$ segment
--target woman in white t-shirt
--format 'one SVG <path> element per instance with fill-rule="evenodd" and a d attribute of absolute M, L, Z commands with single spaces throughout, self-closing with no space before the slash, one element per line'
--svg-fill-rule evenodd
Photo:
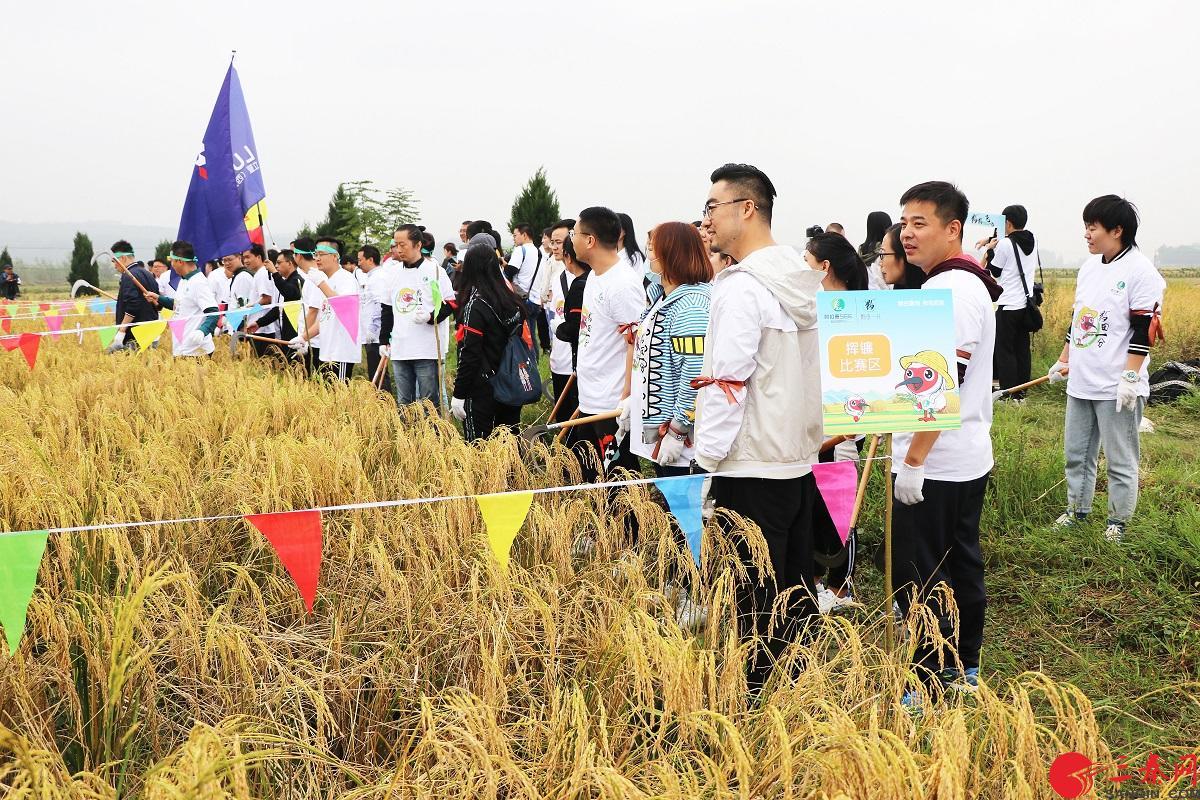
<path fill-rule="evenodd" d="M 1100 446 L 1106 454 L 1109 493 L 1106 539 L 1120 542 L 1137 505 L 1140 451 L 1139 432 L 1144 406 L 1149 396 L 1149 349 L 1159 336 L 1158 320 L 1166 286 L 1162 276 L 1136 246 L 1135 238 L 1139 222 L 1136 208 L 1123 198 L 1108 194 L 1090 201 L 1084 210 L 1085 236 L 1091 256 L 1078 273 L 1070 330 L 1058 361 L 1049 369 L 1050 382 L 1067 381 L 1067 400 L 1064 437 L 1066 462 L 1067 510 L 1055 521 L 1057 526 L 1071 526 L 1086 518 L 1092 509 Z"/>

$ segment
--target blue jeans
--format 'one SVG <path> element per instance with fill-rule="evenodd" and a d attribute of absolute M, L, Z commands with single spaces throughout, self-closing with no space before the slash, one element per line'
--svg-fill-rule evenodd
<path fill-rule="evenodd" d="M 439 395 L 436 359 L 416 359 L 412 360 L 392 360 L 395 396 L 399 406 L 408 405 L 426 398 L 437 407 Z"/>
<path fill-rule="evenodd" d="M 1140 455 L 1139 426 L 1143 415 L 1145 399 L 1139 397 L 1134 410 L 1117 413 L 1114 400 L 1084 400 L 1067 395 L 1064 442 L 1068 504 L 1069 509 L 1079 514 L 1091 513 L 1096 484 L 1099 452 L 1103 445 L 1107 463 L 1108 491 L 1108 522 L 1127 523 L 1131 518 L 1137 505 Z"/>

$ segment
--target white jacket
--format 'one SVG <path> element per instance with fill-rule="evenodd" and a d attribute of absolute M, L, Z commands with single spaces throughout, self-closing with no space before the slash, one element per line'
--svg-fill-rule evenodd
<path fill-rule="evenodd" d="M 731 403 L 721 386 L 709 385 L 697 393 L 695 439 L 697 464 L 708 471 L 747 471 L 746 477 L 778 479 L 800 477 L 812 471 L 809 465 L 817 460 L 822 434 L 822 422 L 816 298 L 824 274 L 810 269 L 794 248 L 775 245 L 757 250 L 740 263 L 720 272 L 713 283 L 703 376 L 719 379 L 744 381 L 746 387 L 732 390 L 737 402 Z M 783 464 L 801 464 L 789 469 L 777 469 Z"/>

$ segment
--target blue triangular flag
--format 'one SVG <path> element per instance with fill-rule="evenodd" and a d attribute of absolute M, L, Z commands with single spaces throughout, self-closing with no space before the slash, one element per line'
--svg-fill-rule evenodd
<path fill-rule="evenodd" d="M 224 315 L 226 324 L 230 330 L 234 331 L 239 330 L 243 321 L 248 316 L 259 312 L 263 309 L 257 304 L 247 307 L 227 310 Z"/>
<path fill-rule="evenodd" d="M 96 300 L 88 302 L 88 311 L 94 314 L 100 314 L 105 312 L 106 308 L 105 302 L 101 300 Z"/>
<path fill-rule="evenodd" d="M 681 477 L 663 478 L 654 482 L 667 501 L 669 507 L 685 536 L 697 567 L 701 565 L 701 546 L 703 530 L 702 504 L 701 497 L 705 475 L 698 474 Z"/>

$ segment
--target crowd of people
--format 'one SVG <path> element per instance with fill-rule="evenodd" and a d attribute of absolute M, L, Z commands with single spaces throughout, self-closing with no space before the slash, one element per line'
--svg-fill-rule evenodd
<path fill-rule="evenodd" d="M 823 440 L 816 303 L 820 291 L 937 288 L 952 292 L 957 363 L 947 369 L 960 390 L 961 429 L 895 434 L 891 456 L 895 495 L 893 565 L 900 612 L 927 601 L 939 619 L 943 644 L 931 639 L 916 646 L 913 668 L 923 684 L 971 690 L 977 686 L 987 600 L 979 527 L 993 461 L 991 439 L 993 379 L 1006 389 L 1029 380 L 1031 313 L 1041 296 L 1030 276 L 1039 259 L 1024 207 L 1005 208 L 1005 236 L 978 243 L 988 253 L 981 263 L 962 249 L 969 201 L 956 186 L 935 180 L 902 193 L 900 221 L 873 211 L 862 244 L 853 246 L 839 224 L 811 230 L 804 248 L 777 244 L 771 232 L 776 189 L 765 173 L 748 164 L 727 164 L 714 171 L 700 220 L 662 223 L 648 231 L 643 252 L 630 217 L 597 205 L 539 231 L 517 223 L 507 256 L 499 233 L 485 220 L 466 220 L 438 263 L 433 237 L 418 224 L 400 225 L 386 254 L 368 243 L 350 252 L 334 237 L 299 238 L 277 254 L 259 247 L 225 255 L 203 274 L 189 242 L 175 242 L 167 259 L 143 267 L 125 241 L 112 246 L 121 278 L 114 349 L 126 346 L 122 331 L 166 308 L 190 317 L 175 355 L 211 354 L 220 310 L 255 308 L 242 324 L 263 358 L 302 360 L 310 372 L 346 381 L 366 353 L 366 375 L 380 385 L 386 376 L 398 404 L 448 402 L 469 440 L 485 438 L 500 426 L 516 431 L 522 408 L 496 389 L 514 363 L 512 349 L 547 353 L 557 422 L 579 417 L 568 438 L 588 481 L 621 467 L 639 473 L 644 463 L 661 477 L 706 473 L 703 492 L 712 504 L 756 523 L 765 541 L 774 579 L 758 574 L 744 542 L 741 554 L 750 574 L 736 589 L 742 632 L 766 643 L 753 661 L 748 683 L 761 688 L 783 648 L 806 633 L 815 615 L 853 603 L 854 538 L 842 546 L 818 492 L 810 465 L 821 460 L 860 458 L 862 440 Z M 1108 539 L 1120 540 L 1137 504 L 1138 428 L 1148 391 L 1148 352 L 1156 338 L 1165 282 L 1136 246 L 1137 211 L 1128 201 L 1111 194 L 1088 202 L 1082 214 L 1090 257 L 1078 276 L 1071 328 L 1049 381 L 1067 381 L 1066 438 L 1068 508 L 1056 524 L 1074 525 L 1091 513 L 1100 445 L 1107 453 L 1109 478 Z M 357 294 L 360 311 L 357 340 L 336 318 L 329 299 Z M 278 304 L 298 299 L 304 312 L 295 328 Z M 458 369 L 448 383 L 444 364 L 455 347 Z M 915 685 L 902 702 L 917 709 L 922 696 Z M 934 587 L 945 584 L 957 610 Z"/>

